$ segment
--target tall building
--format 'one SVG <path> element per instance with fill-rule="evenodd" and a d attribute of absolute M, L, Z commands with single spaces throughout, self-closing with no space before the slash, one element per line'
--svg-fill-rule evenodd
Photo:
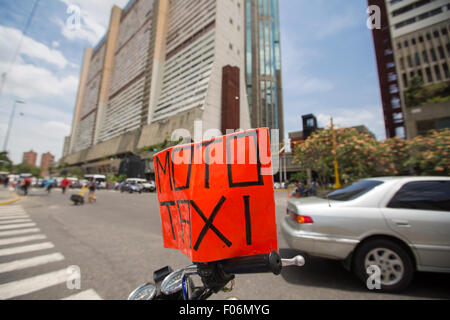
<path fill-rule="evenodd" d="M 28 151 L 30 152 L 24 152 L 23 154 L 23 158 L 22 163 L 25 163 L 30 164 L 34 166 L 36 166 L 37 154 L 37 153 L 32 150 Z"/>
<path fill-rule="evenodd" d="M 40 166 L 43 171 L 42 174 L 47 174 L 48 172 L 49 167 L 54 165 L 55 160 L 55 156 L 53 155 L 49 152 L 48 152 L 41 155 L 41 161 Z"/>
<path fill-rule="evenodd" d="M 377 5 L 381 10 L 381 29 L 373 29 L 373 35 L 377 60 L 379 78 L 387 137 L 402 136 L 409 138 L 425 133 L 429 130 L 450 127 L 450 99 L 439 99 L 438 95 L 446 94 L 450 87 L 450 37 L 450 0 L 368 0 L 369 5 Z M 417 85 L 420 80 L 423 84 L 423 92 L 429 92 L 429 99 L 413 99 L 408 93 L 410 88 Z"/>
<path fill-rule="evenodd" d="M 202 132 L 216 133 L 228 129 L 251 128 L 245 81 L 245 13 L 244 0 L 211 0 L 195 1 L 173 0 L 131 0 L 124 9 L 114 6 L 111 12 L 109 28 L 103 40 L 94 48 L 85 48 L 70 138 L 65 139 L 65 155 L 61 161 L 74 165 L 83 165 L 87 170 L 110 169 L 110 165 L 119 166 L 118 158 L 137 153 L 145 147 L 159 145 L 172 138 L 175 129 L 186 129 L 194 139 L 194 122 L 200 119 Z"/>
<path fill-rule="evenodd" d="M 282 90 L 281 61 L 280 36 L 279 11 L 278 0 L 245 0 L 245 7 L 246 23 L 245 33 L 246 41 L 245 45 L 246 59 L 246 82 L 248 98 L 248 102 L 250 109 L 251 123 L 253 127 L 268 127 L 272 129 L 278 129 L 280 133 L 280 141 L 284 141 L 284 124 Z"/>

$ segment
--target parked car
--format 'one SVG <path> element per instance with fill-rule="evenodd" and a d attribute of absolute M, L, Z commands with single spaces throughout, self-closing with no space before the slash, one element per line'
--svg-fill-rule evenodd
<path fill-rule="evenodd" d="M 346 269 L 352 270 L 365 284 L 369 276 L 368 267 L 375 266 L 379 268 L 381 289 L 385 291 L 399 291 L 405 289 L 411 281 L 415 271 L 450 272 L 450 177 L 384 177 L 361 180 L 349 186 L 330 193 L 327 199 L 314 197 L 298 199 L 290 198 L 287 205 L 287 215 L 282 222 L 282 232 L 289 246 L 312 256 L 341 260 Z"/>
<path fill-rule="evenodd" d="M 143 187 L 143 191 L 148 192 L 155 192 L 156 190 L 156 185 L 154 181 L 153 180 L 149 182 L 146 182 L 148 181 L 142 183 Z"/>
<path fill-rule="evenodd" d="M 147 180 L 139 178 L 127 178 L 125 182 L 125 191 L 132 192 L 140 192 L 138 193 L 145 192 L 154 192 L 156 189 L 155 182 L 153 181 L 148 182 Z"/>

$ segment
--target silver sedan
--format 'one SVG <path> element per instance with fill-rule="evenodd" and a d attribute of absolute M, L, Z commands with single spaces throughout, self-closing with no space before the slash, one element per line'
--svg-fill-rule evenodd
<path fill-rule="evenodd" d="M 381 289 L 385 291 L 399 291 L 405 289 L 412 279 L 415 271 L 450 272 L 450 177 L 384 177 L 361 180 L 347 187 L 332 192 L 324 199 L 314 197 L 288 200 L 287 215 L 282 222 L 282 232 L 289 246 L 312 256 L 342 260 L 346 268 L 353 271 L 370 289 Z"/>

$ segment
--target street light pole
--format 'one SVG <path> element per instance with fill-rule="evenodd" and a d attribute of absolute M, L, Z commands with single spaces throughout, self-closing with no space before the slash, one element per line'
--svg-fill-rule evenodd
<path fill-rule="evenodd" d="M 7 146 L 11 129 L 15 114 L 15 111 L 17 103 L 25 104 L 25 102 L 21 100 L 15 100 L 9 121 L 8 126 L 7 132 L 5 138 L 3 149 L 6 153 L 7 149 Z"/>

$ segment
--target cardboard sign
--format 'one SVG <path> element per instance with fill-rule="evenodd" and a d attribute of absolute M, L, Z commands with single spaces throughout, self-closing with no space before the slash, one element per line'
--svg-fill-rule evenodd
<path fill-rule="evenodd" d="M 277 249 L 277 240 L 274 195 L 270 150 L 270 140 L 267 127 L 235 133 L 199 143 L 178 145 L 154 155 L 154 164 L 164 243 L 165 248 L 179 249 L 194 262 L 210 262 L 235 257 L 269 253 Z"/>

